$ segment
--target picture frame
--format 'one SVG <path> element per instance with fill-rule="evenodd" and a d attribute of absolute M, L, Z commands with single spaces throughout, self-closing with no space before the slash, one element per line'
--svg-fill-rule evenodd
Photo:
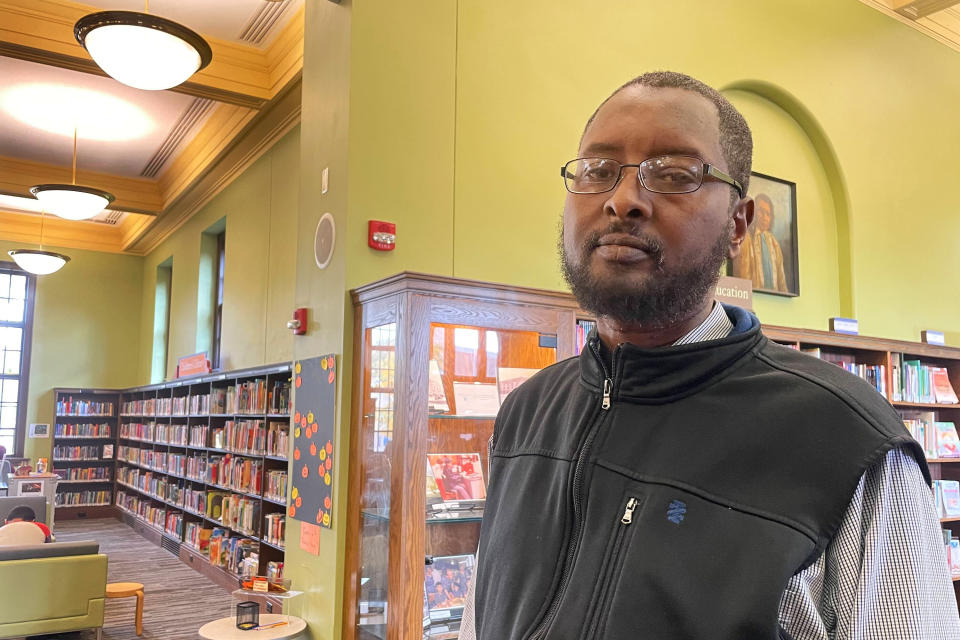
<path fill-rule="evenodd" d="M 50 438 L 50 423 L 29 423 L 29 432 L 28 434 L 30 438 Z"/>
<path fill-rule="evenodd" d="M 742 245 L 740 255 L 727 263 L 727 275 L 752 280 L 754 292 L 795 298 L 800 295 L 796 191 L 796 183 L 777 177 L 752 171 L 747 193 L 754 201 L 754 220 Z"/>

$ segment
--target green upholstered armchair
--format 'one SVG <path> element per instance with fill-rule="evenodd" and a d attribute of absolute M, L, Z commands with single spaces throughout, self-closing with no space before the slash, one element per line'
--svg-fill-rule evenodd
<path fill-rule="evenodd" d="M 99 640 L 104 618 L 105 589 L 107 580 L 107 556 L 99 553 L 97 542 L 72 542 L 36 545 L 0 547 L 0 583 L 3 587 L 3 596 L 0 600 L 0 638 L 8 638 L 95 628 Z"/>

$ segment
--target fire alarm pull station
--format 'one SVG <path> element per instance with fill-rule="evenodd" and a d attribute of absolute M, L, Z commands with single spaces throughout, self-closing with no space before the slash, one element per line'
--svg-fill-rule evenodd
<path fill-rule="evenodd" d="M 293 319 L 287 322 L 287 328 L 292 330 L 295 335 L 302 335 L 306 334 L 307 326 L 307 308 L 299 308 L 294 310 Z"/>
<path fill-rule="evenodd" d="M 396 240 L 396 225 L 392 223 L 371 220 L 369 223 L 368 245 L 375 250 L 384 251 L 390 251 L 395 248 Z"/>

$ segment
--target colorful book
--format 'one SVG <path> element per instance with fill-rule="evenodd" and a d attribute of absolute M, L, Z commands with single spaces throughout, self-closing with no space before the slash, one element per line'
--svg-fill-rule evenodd
<path fill-rule="evenodd" d="M 941 480 L 940 483 L 943 506 L 943 513 L 944 517 L 960 517 L 960 482 L 953 480 Z"/>
<path fill-rule="evenodd" d="M 960 457 L 960 441 L 954 423 L 950 422 L 935 422 L 937 450 L 937 456 L 941 458 L 955 458 Z"/>
<path fill-rule="evenodd" d="M 955 391 L 952 386 L 947 369 L 942 367 L 931 368 L 932 383 L 936 402 L 942 404 L 958 404 L 958 398 Z"/>

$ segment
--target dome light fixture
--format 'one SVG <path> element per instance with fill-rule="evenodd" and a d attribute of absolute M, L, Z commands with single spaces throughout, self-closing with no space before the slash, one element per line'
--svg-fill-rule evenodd
<path fill-rule="evenodd" d="M 55 252 L 43 250 L 43 239 L 45 210 L 41 209 L 40 243 L 38 249 L 17 249 L 8 251 L 9 255 L 22 270 L 37 275 L 46 275 L 56 272 L 70 260 L 68 256 Z"/>
<path fill-rule="evenodd" d="M 176 22 L 144 12 L 124 11 L 103 11 L 83 16 L 74 26 L 75 37 L 102 70 L 121 83 L 140 89 L 153 90 L 169 89 L 182 83 L 199 70 L 207 66 L 212 58 L 212 51 L 208 43 L 196 32 Z M 147 1 L 146 12 L 150 8 Z"/>
<path fill-rule="evenodd" d="M 76 184 L 77 132 L 75 127 L 74 132 L 73 165 L 72 184 L 42 184 L 33 186 L 28 190 L 43 204 L 45 209 L 62 218 L 73 220 L 83 220 L 91 218 L 96 215 L 114 201 L 115 197 L 109 192 L 99 189 Z"/>
<path fill-rule="evenodd" d="M 70 259 L 68 256 L 50 251 L 27 249 L 16 249 L 8 252 L 19 267 L 25 271 L 37 275 L 47 275 L 56 272 L 66 264 Z"/>

